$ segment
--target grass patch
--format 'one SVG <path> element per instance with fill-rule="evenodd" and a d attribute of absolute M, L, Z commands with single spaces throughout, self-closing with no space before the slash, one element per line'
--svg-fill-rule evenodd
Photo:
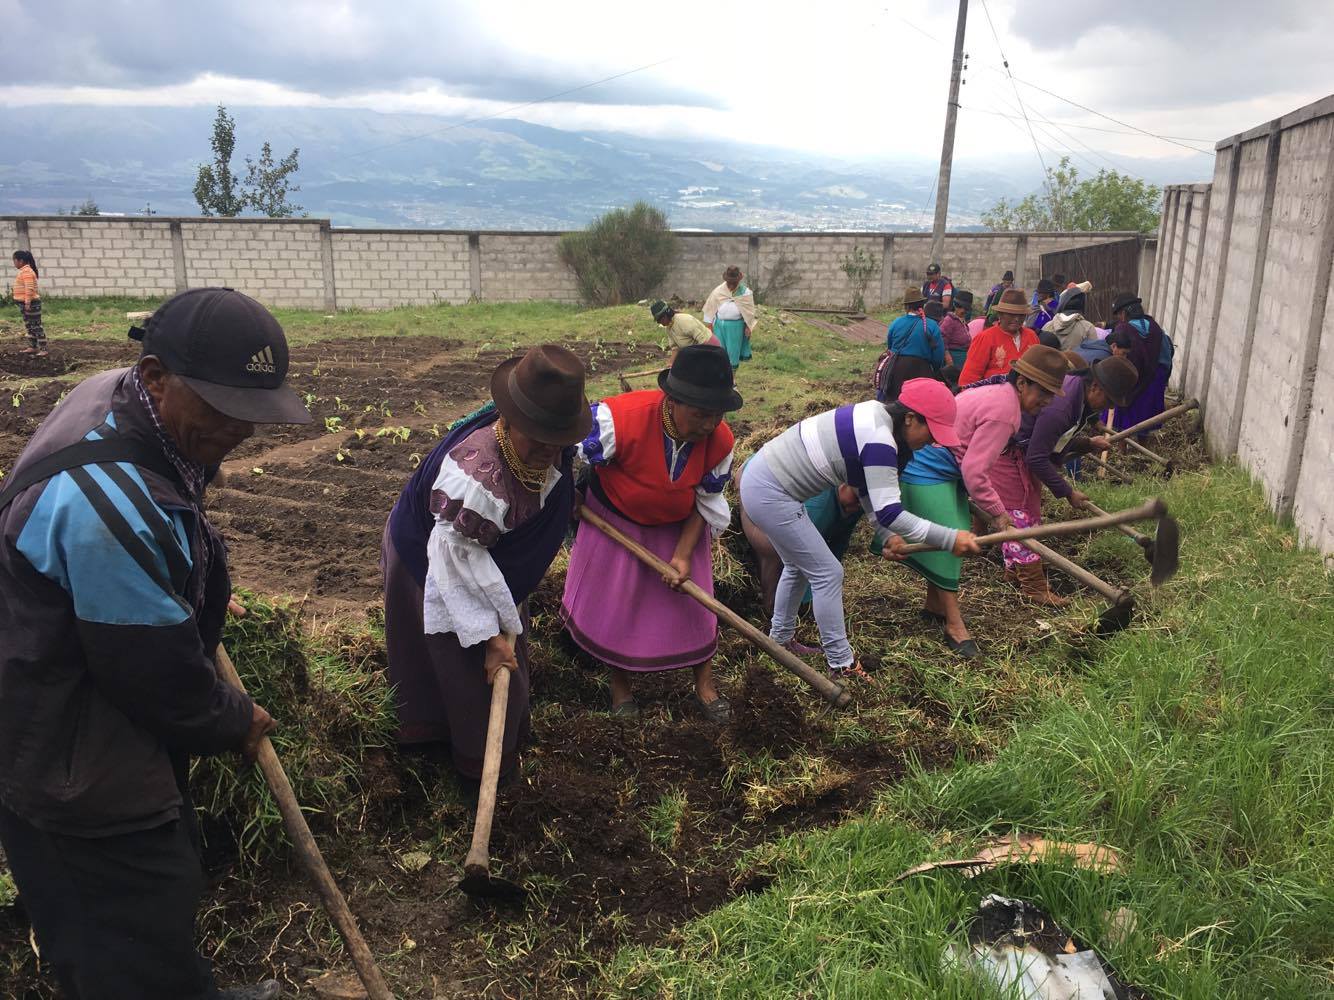
<path fill-rule="evenodd" d="M 370 666 L 370 657 L 383 640 L 368 626 L 359 642 L 345 630 L 320 639 L 303 632 L 299 607 L 289 602 L 274 602 L 242 592 L 247 615 L 229 620 L 223 639 L 247 691 L 280 722 L 271 740 L 311 825 L 331 838 L 348 833 L 380 799 L 393 791 L 382 784 L 391 775 L 381 752 L 392 743 L 396 725 L 390 688 L 383 674 Z M 258 768 L 239 767 L 234 756 L 196 758 L 191 773 L 191 790 L 213 847 L 232 848 L 243 862 L 258 863 L 287 850 L 282 818 Z"/>
<path fill-rule="evenodd" d="M 1234 466 L 1180 476 L 1162 490 L 1185 529 L 1182 575 L 1150 599 L 1149 622 L 1074 656 L 1049 653 L 1079 673 L 1037 700 L 993 758 L 933 771 L 921 768 L 885 794 L 871 814 L 834 831 L 795 837 L 753 852 L 746 866 L 777 878 L 769 892 L 745 898 L 688 925 L 671 948 L 625 950 L 604 969 L 603 990 L 615 996 L 730 997 L 756 996 L 967 997 L 987 995 L 983 987 L 939 962 L 954 923 L 990 891 L 1030 899 L 1100 948 L 1128 980 L 1161 997 L 1263 997 L 1328 995 L 1334 929 L 1334 705 L 1328 637 L 1334 629 L 1334 594 L 1317 554 L 1299 549 L 1290 531 L 1276 526 L 1255 486 Z M 925 859 L 967 856 L 975 841 L 1014 829 L 1104 843 L 1123 851 L 1130 863 L 1125 875 L 1099 875 L 1060 865 L 1015 866 L 969 879 L 941 871 L 893 884 L 895 874 Z M 1135 930 L 1124 936 L 1109 932 L 1109 917 L 1122 906 L 1136 914 Z M 1113 509 L 1135 500 L 1127 491 L 1103 490 L 1098 500 Z M 955 679 L 929 685 L 946 699 Z M 856 740 L 858 724 L 840 727 L 841 738 Z"/>

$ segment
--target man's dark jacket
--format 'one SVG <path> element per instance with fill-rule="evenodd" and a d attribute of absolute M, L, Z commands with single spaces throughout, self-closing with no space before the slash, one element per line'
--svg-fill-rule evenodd
<path fill-rule="evenodd" d="M 49 832 L 96 837 L 152 828 L 180 816 L 188 757 L 238 749 L 250 725 L 253 703 L 218 676 L 211 658 L 218 642 L 230 591 L 224 546 L 187 498 L 176 476 L 124 461 L 85 466 L 55 475 L 20 492 L 0 515 L 0 802 L 28 823 Z M 51 413 L 29 442 L 11 475 L 18 476 L 33 462 L 77 441 L 118 435 L 133 438 L 161 453 L 156 433 L 125 369 L 98 374 L 76 387 Z M 207 579 L 199 580 L 199 566 L 209 566 Z"/>

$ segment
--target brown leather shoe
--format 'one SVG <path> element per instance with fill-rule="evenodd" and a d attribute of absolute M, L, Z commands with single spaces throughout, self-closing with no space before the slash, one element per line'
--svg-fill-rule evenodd
<path fill-rule="evenodd" d="M 1069 599 L 1059 596 L 1050 590 L 1046 576 L 1044 564 L 1040 561 L 1026 564 L 1016 564 L 1014 568 L 1022 595 L 1035 604 L 1054 607 L 1065 607 L 1070 603 Z"/>

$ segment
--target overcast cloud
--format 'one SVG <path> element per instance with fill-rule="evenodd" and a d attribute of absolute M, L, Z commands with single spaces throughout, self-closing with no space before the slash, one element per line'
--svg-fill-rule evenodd
<path fill-rule="evenodd" d="M 615 0 L 339 3 L 310 0 L 233 0 L 225 6 L 168 0 L 0 0 L 7 84 L 0 87 L 0 104 L 87 103 L 98 104 L 346 106 L 458 116 L 487 115 L 660 60 L 669 62 L 513 115 L 557 127 L 759 143 L 850 157 L 938 154 L 956 5 L 915 0 L 781 0 L 730 9 L 709 0 L 664 3 Z M 1016 77 L 1143 129 L 1186 139 L 1184 145 L 1210 150 L 1214 141 L 1326 95 L 1331 88 L 1329 39 L 1334 36 L 1334 4 L 1327 0 L 1273 0 L 1262 7 L 1197 0 L 988 0 L 1002 48 Z M 971 56 L 957 142 L 961 156 L 1034 156 L 1033 146 L 980 1 L 971 4 L 966 45 Z M 1123 162 L 1120 157 L 1181 157 L 1198 168 L 1208 160 L 1182 146 L 1132 133 L 1024 84 L 1017 87 L 1047 160 L 1072 150 L 1085 168 Z"/>

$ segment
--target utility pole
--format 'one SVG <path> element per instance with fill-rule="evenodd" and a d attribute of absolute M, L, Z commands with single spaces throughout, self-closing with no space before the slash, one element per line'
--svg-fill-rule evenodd
<path fill-rule="evenodd" d="M 931 255 L 931 262 L 940 262 L 943 255 L 953 153 L 959 94 L 963 64 L 963 53 L 968 5 L 967 0 L 960 0 L 953 54 L 950 84 L 936 198 Z"/>

